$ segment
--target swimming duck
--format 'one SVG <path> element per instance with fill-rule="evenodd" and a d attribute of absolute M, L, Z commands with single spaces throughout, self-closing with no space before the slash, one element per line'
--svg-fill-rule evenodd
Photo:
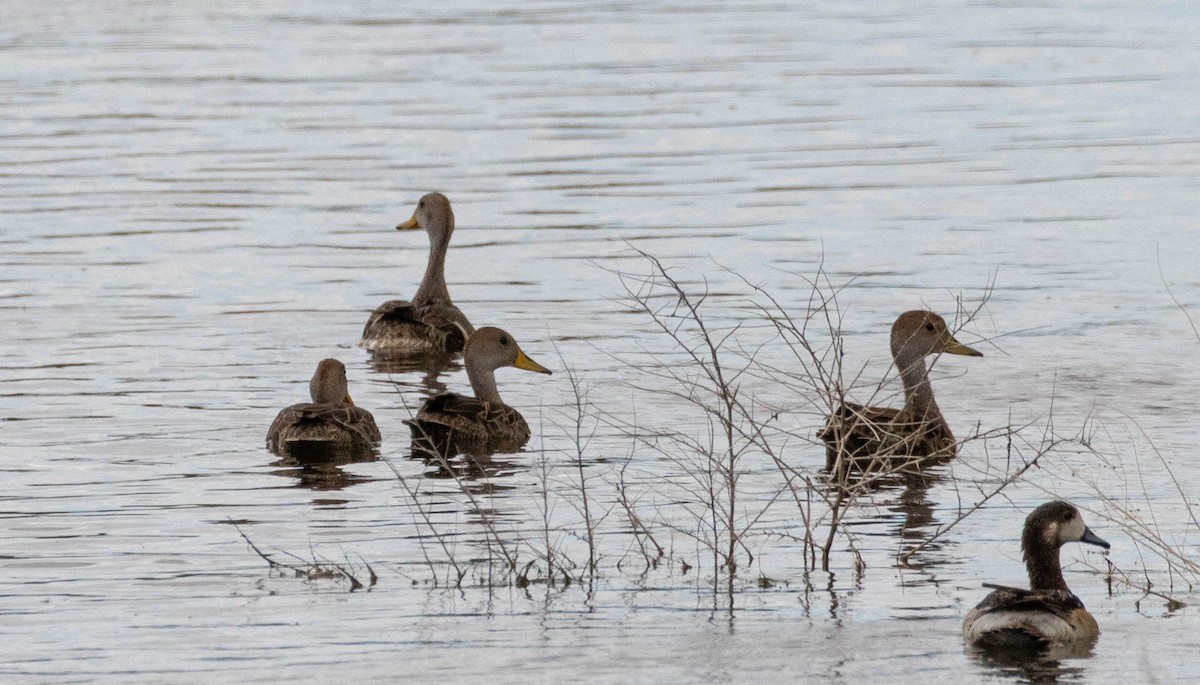
<path fill-rule="evenodd" d="M 498 393 L 494 373 L 496 369 L 507 366 L 547 374 L 552 372 L 525 355 L 511 335 L 496 327 L 485 327 L 476 331 L 468 338 L 464 351 L 464 364 L 474 397 L 445 392 L 426 401 L 414 419 L 408 422 L 411 428 L 414 445 L 425 451 L 443 452 L 439 447 L 448 445 L 456 451 L 474 452 L 516 451 L 529 440 L 530 430 L 526 421 L 517 410 L 505 404 Z"/>
<path fill-rule="evenodd" d="M 956 441 L 935 400 L 925 361 L 926 355 L 946 353 L 979 357 L 983 354 L 958 342 L 942 317 L 931 311 L 915 310 L 906 312 L 898 317 L 891 329 L 891 353 L 904 385 L 905 403 L 901 409 L 867 406 L 845 402 L 828 419 L 825 427 L 818 435 L 826 444 L 827 469 L 834 470 L 840 454 L 845 456 L 840 466 L 871 464 L 874 457 L 953 457 L 956 453 Z"/>
<path fill-rule="evenodd" d="M 1030 582 L 1030 590 L 985 584 L 994 591 L 966 615 L 962 632 L 968 643 L 979 648 L 1040 649 L 1053 646 L 1091 646 L 1098 637 L 1099 629 L 1095 619 L 1068 587 L 1062 575 L 1059 555 L 1061 546 L 1068 542 L 1077 541 L 1109 549 L 1109 543 L 1095 535 L 1084 523 L 1078 509 L 1064 501 L 1053 501 L 1040 505 L 1026 518 L 1022 538 L 1023 555 Z"/>
<path fill-rule="evenodd" d="M 355 405 L 349 396 L 345 366 L 337 359 L 325 359 L 320 362 L 310 382 L 311 403 L 295 404 L 280 411 L 267 433 L 267 446 L 274 452 L 282 454 L 291 446 L 300 444 L 344 448 L 368 448 L 380 442 L 381 434 L 371 413 Z"/>
<path fill-rule="evenodd" d="M 374 310 L 364 327 L 360 346 L 372 351 L 391 351 L 405 353 L 458 352 L 463 349 L 466 339 L 474 330 L 467 318 L 452 302 L 445 281 L 445 257 L 454 227 L 454 216 L 448 199 L 440 193 L 428 193 L 420 199 L 411 218 L 395 227 L 401 231 L 423 228 L 429 236 L 430 246 L 427 268 L 412 301 L 392 300 L 384 303 Z"/>

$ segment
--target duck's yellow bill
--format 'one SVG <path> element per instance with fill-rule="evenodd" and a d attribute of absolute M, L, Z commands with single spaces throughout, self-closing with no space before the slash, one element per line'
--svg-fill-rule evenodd
<path fill-rule="evenodd" d="M 517 368 L 551 375 L 552 373 L 550 370 L 542 366 L 525 355 L 522 351 L 518 350 L 517 358 L 513 365 Z"/>
<path fill-rule="evenodd" d="M 943 349 L 943 352 L 953 354 L 969 356 L 982 357 L 982 353 L 974 349 L 960 343 L 951 336 Z"/>
<path fill-rule="evenodd" d="M 396 230 L 411 230 L 419 227 L 416 215 L 415 214 L 408 220 L 396 226 Z"/>

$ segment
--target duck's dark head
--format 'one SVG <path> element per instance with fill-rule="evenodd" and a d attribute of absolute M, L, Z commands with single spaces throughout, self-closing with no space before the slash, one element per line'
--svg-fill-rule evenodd
<path fill-rule="evenodd" d="M 1081 542 L 1109 549 L 1110 544 L 1096 535 L 1086 526 L 1078 509 L 1067 502 L 1059 500 L 1046 503 L 1035 509 L 1026 519 L 1023 537 L 1022 546 L 1027 555 L 1034 549 L 1056 549 L 1069 542 Z"/>

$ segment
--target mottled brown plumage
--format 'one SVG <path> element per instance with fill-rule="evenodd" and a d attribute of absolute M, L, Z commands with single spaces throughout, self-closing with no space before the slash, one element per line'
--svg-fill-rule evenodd
<path fill-rule="evenodd" d="M 412 423 L 414 440 L 421 438 L 434 445 L 454 445 L 458 448 L 450 451 L 487 452 L 504 452 L 518 450 L 528 442 L 531 434 L 527 422 L 517 410 L 507 405 L 484 402 L 472 397 L 451 393 L 445 393 L 432 398 L 425 403 Z"/>
<path fill-rule="evenodd" d="M 464 364 L 474 393 L 473 397 L 452 393 L 441 394 L 426 401 L 414 419 L 408 422 L 412 430 L 414 449 L 426 454 L 456 452 L 483 453 L 519 450 L 529 439 L 530 431 L 527 423 L 517 410 L 503 403 L 497 390 L 494 373 L 497 368 L 509 366 L 547 374 L 552 373 L 526 356 L 511 336 L 498 328 L 486 327 L 478 330 L 468 339 L 464 352 Z"/>
<path fill-rule="evenodd" d="M 373 351 L 382 352 L 439 352 L 456 353 L 462 351 L 469 329 L 464 324 L 467 320 L 454 305 L 440 302 L 419 305 L 401 300 L 392 300 L 380 305 L 372 314 L 364 328 L 362 346 Z"/>
<path fill-rule="evenodd" d="M 454 227 L 454 216 L 447 198 L 439 193 L 428 193 L 420 199 L 411 219 L 397 226 L 397 230 L 425 229 L 430 239 L 429 259 L 423 279 L 411 302 L 400 300 L 387 301 L 374 310 L 364 327 L 360 346 L 372 351 L 410 353 L 461 351 L 467 338 L 474 330 L 467 317 L 452 303 L 445 280 L 445 258 Z"/>
<path fill-rule="evenodd" d="M 828 470 L 854 468 L 863 470 L 889 466 L 917 457 L 948 458 L 956 455 L 956 440 L 935 401 L 924 358 L 932 354 L 945 353 L 982 357 L 980 352 L 961 344 L 954 338 L 942 317 L 933 312 L 914 310 L 902 314 L 893 325 L 891 333 L 891 351 L 905 389 L 905 405 L 900 409 L 868 406 L 845 402 L 828 418 L 825 428 L 817 436 L 826 443 L 826 466 Z"/>
<path fill-rule="evenodd" d="M 344 364 L 335 359 L 325 359 L 319 364 L 310 384 L 311 403 L 303 403 L 290 406 L 280 411 L 270 427 L 267 436 L 267 447 L 277 454 L 286 454 L 289 446 L 299 444 L 348 448 L 369 448 L 379 443 L 381 436 L 372 414 L 363 408 L 354 405 L 349 395 Z"/>
<path fill-rule="evenodd" d="M 983 649 L 1009 649 L 1038 650 L 1054 645 L 1091 646 L 1099 634 L 1098 625 L 1079 599 L 1069 589 L 1062 575 L 1059 556 L 1061 546 L 1067 542 L 1078 541 L 1108 549 L 1110 545 L 1092 532 L 1084 523 L 1077 509 L 1065 501 L 1054 501 L 1038 506 L 1026 519 L 1022 537 L 1023 555 L 1030 581 L 1030 590 L 987 584 L 994 591 L 967 614 L 963 626 L 964 637 L 970 645 Z"/>

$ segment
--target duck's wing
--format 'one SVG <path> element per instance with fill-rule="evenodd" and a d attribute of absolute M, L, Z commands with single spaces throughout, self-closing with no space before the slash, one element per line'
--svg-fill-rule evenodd
<path fill-rule="evenodd" d="M 454 443 L 487 443 L 487 426 L 483 419 L 487 414 L 487 405 L 477 399 L 453 392 L 444 392 L 425 401 L 412 420 L 406 422 L 412 430 L 414 450 L 436 453 L 450 453 L 458 451 Z"/>
<path fill-rule="evenodd" d="M 281 436 L 286 426 L 292 423 L 292 413 L 298 405 L 293 405 L 284 409 L 279 412 L 269 428 L 266 437 L 266 443 L 268 448 L 274 451 L 281 442 Z"/>
<path fill-rule="evenodd" d="M 380 443 L 382 438 L 381 433 L 371 412 L 361 407 L 354 405 L 343 407 L 345 412 L 341 418 L 345 425 L 354 431 L 360 440 L 374 444 Z"/>
<path fill-rule="evenodd" d="M 288 443 L 298 442 L 340 444 L 368 446 L 378 444 L 382 437 L 373 416 L 369 411 L 354 405 L 344 405 L 304 403 L 290 406 L 280 412 L 268 430 L 267 439 L 268 447 L 275 451 L 284 450 Z"/>
<path fill-rule="evenodd" d="M 462 420 L 473 421 L 484 421 L 489 411 L 489 404 L 473 397 L 454 393 L 443 393 L 426 401 L 417 416 L 415 420 L 435 420 L 451 422 Z"/>
<path fill-rule="evenodd" d="M 952 457 L 955 453 L 955 441 L 943 421 L 917 421 L 899 409 L 870 406 L 846 402 L 828 417 L 825 427 L 817 435 L 826 443 L 827 470 L 834 470 L 841 455 L 841 465 L 861 467 L 863 462 L 877 460 L 881 464 L 904 465 L 891 458 L 898 457 Z"/>
<path fill-rule="evenodd" d="M 823 440 L 828 442 L 852 435 L 860 435 L 865 439 L 882 440 L 886 433 L 884 427 L 895 422 L 900 414 L 900 410 L 891 408 L 869 406 L 856 403 L 846 402 L 840 405 L 836 411 L 827 418 L 826 425 L 818 435 Z"/>
<path fill-rule="evenodd" d="M 530 434 L 527 423 L 516 410 L 506 405 L 484 402 L 473 397 L 452 393 L 446 393 L 427 400 L 413 420 L 407 422 L 411 427 L 414 442 L 432 443 L 442 449 L 448 443 L 458 450 L 475 452 L 508 451 L 518 449 L 528 441 Z"/>
<path fill-rule="evenodd" d="M 370 350 L 417 351 L 437 350 L 447 352 L 461 352 L 464 346 L 466 339 L 473 330 L 460 310 L 451 303 L 416 304 L 401 300 L 393 300 L 384 303 L 375 309 L 365 324 L 360 345 Z"/>
<path fill-rule="evenodd" d="M 827 418 L 826 424 L 817 437 L 826 443 L 826 469 L 835 470 L 840 455 L 843 465 L 855 460 L 884 454 L 886 442 L 889 433 L 888 428 L 899 414 L 899 410 L 889 408 L 875 407 L 846 402 Z"/>
<path fill-rule="evenodd" d="M 1066 619 L 1075 611 L 1084 608 L 1083 602 L 1069 590 L 1032 590 L 984 583 L 984 587 L 994 590 L 974 609 L 982 614 L 998 611 L 1027 612 L 1044 612 L 1054 614 Z"/>

